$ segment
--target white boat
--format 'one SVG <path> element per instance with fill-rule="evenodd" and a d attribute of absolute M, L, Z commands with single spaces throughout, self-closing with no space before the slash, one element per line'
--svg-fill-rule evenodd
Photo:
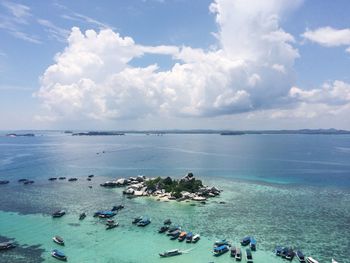
<path fill-rule="evenodd" d="M 307 257 L 307 262 L 310 263 L 319 263 L 319 262 L 311 257 Z"/>
<path fill-rule="evenodd" d="M 339 263 L 337 261 L 332 258 L 332 263 Z"/>
<path fill-rule="evenodd" d="M 64 245 L 64 241 L 62 237 L 58 236 L 55 236 L 52 238 L 54 242 L 60 245 Z"/>
<path fill-rule="evenodd" d="M 198 242 L 199 238 L 200 240 L 200 236 L 201 235 L 198 234 L 194 235 L 192 239 L 192 243 L 194 243 Z"/>
<path fill-rule="evenodd" d="M 172 250 L 166 251 L 162 253 L 158 254 L 162 257 L 169 257 L 173 256 L 180 255 L 183 253 L 178 249 L 174 249 Z"/>

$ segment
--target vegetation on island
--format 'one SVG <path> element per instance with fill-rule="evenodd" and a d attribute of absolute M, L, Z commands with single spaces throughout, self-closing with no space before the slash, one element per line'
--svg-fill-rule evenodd
<path fill-rule="evenodd" d="M 146 185 L 148 190 L 155 191 L 158 189 L 164 189 L 166 193 L 170 193 L 176 198 L 181 198 L 182 196 L 181 192 L 184 192 L 195 193 L 199 191 L 199 189 L 203 187 L 202 181 L 194 178 L 192 173 L 189 173 L 186 177 L 179 180 L 173 179 L 169 177 L 163 178 L 159 177 L 152 179 L 151 179 L 145 182 Z"/>

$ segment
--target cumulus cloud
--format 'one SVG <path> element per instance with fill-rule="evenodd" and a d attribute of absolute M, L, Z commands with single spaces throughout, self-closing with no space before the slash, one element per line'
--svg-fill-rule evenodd
<path fill-rule="evenodd" d="M 304 38 L 321 45 L 327 47 L 335 47 L 339 46 L 350 45 L 350 30 L 349 28 L 343 29 L 336 29 L 328 26 L 326 27 L 322 27 L 315 30 L 311 30 L 307 29 L 302 35 Z M 349 52 L 350 47 L 345 51 Z"/>
<path fill-rule="evenodd" d="M 79 28 L 73 28 L 68 39 L 67 47 L 55 56 L 55 63 L 46 69 L 41 78 L 41 88 L 35 95 L 40 98 L 49 113 L 59 118 L 124 119 L 158 115 L 177 116 L 196 116 L 200 117 L 224 115 L 267 109 L 280 105 L 288 96 L 290 88 L 294 85 L 294 61 L 299 55 L 297 49 L 293 47 L 294 37 L 282 29 L 279 24 L 281 16 L 300 5 L 301 1 L 282 0 L 255 1 L 251 0 L 216 0 L 210 6 L 210 11 L 214 14 L 218 27 L 217 37 L 218 48 L 214 50 L 196 49 L 186 46 L 180 47 L 163 45 L 159 46 L 147 46 L 136 43 L 130 36 L 123 37 L 110 29 L 103 29 L 98 32 L 91 30 L 82 33 Z M 154 64 L 143 67 L 134 67 L 129 64 L 134 59 L 146 54 L 160 54 L 170 56 L 174 62 L 170 70 L 163 70 Z"/>

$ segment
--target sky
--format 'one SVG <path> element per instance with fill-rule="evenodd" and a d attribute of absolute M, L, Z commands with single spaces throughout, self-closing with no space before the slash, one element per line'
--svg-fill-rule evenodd
<path fill-rule="evenodd" d="M 112 129 L 116 130 L 137 129 L 230 129 L 234 130 L 255 129 L 280 129 L 327 128 L 350 129 L 350 0 L 340 0 L 142 0 L 60 1 L 56 0 L 38 1 L 0 0 L 0 130 L 25 129 Z"/>

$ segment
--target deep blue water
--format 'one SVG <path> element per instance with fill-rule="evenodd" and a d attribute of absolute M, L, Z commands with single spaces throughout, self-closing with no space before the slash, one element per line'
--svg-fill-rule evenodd
<path fill-rule="evenodd" d="M 35 179 L 43 177 L 58 176 L 84 176 L 88 173 L 95 173 L 102 176 L 113 177 L 141 174 L 150 175 L 163 175 L 180 176 L 189 171 L 203 177 L 222 177 L 273 183 L 287 183 L 329 187 L 350 187 L 350 135 L 256 135 L 234 136 L 206 135 L 174 135 L 156 136 L 134 135 L 119 136 L 79 137 L 54 133 L 50 133 L 45 136 L 12 138 L 6 137 L 0 137 L 0 178 L 14 180 L 23 177 Z"/>

